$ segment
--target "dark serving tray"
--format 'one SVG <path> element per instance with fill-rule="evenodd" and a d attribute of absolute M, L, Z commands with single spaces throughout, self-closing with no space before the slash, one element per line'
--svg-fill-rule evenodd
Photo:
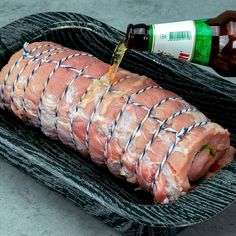
<path fill-rule="evenodd" d="M 58 141 L 53 141 L 42 135 L 40 131 L 24 124 L 7 111 L 0 111 L 0 158 L 5 159 L 13 165 L 37 179 L 45 185 L 62 194 L 87 212 L 124 234 L 131 235 L 174 235 L 184 227 L 202 222 L 216 215 L 236 200 L 236 161 L 234 161 L 211 178 L 202 182 L 198 187 L 177 201 L 163 205 L 153 205 L 151 196 L 147 193 L 134 190 L 134 186 L 112 176 L 107 170 L 99 168 L 87 159 L 81 158 L 79 154 L 65 147 Z M 149 76 L 165 88 L 172 90 L 197 107 L 212 119 L 230 130 L 232 137 L 232 144 L 236 146 L 236 85 L 211 74 L 188 63 L 171 58 L 145 53 L 138 53 L 134 51 L 128 51 L 121 66 L 126 69 Z M 6 64 L 10 56 L 22 47 L 25 42 L 45 40 L 51 40 L 62 44 L 62 45 L 92 53 L 102 60 L 109 62 L 113 51 L 117 43 L 124 37 L 123 33 L 105 24 L 86 16 L 74 13 L 54 12 L 48 12 L 29 16 L 18 20 L 0 29 L 0 68 Z"/>

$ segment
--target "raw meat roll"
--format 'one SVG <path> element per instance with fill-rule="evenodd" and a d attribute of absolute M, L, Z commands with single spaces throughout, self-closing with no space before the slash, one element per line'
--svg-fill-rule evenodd
<path fill-rule="evenodd" d="M 161 87 L 149 78 L 121 69 L 115 74 L 115 82 L 110 84 L 108 78 L 109 65 L 87 53 L 70 49 L 52 42 L 37 42 L 30 44 L 25 44 L 23 49 L 14 54 L 0 73 L 0 82 L 1 86 L 0 99 L 1 106 L 10 109 L 20 118 L 30 122 L 35 126 L 40 128 L 44 134 L 54 139 L 59 139 L 65 144 L 77 150 L 85 156 L 89 155 L 94 162 L 99 165 L 106 165 L 113 174 L 124 177 L 130 182 L 139 184 L 141 188 L 151 192 L 156 202 L 163 203 L 177 199 L 191 189 L 190 183 L 198 180 L 207 174 L 213 164 L 221 167 L 232 160 L 235 151 L 230 145 L 229 132 L 217 124 L 212 122 L 203 114 L 176 94 Z"/>

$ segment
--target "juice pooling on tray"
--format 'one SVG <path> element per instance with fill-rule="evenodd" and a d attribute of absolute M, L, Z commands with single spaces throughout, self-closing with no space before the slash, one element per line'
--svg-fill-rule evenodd
<path fill-rule="evenodd" d="M 156 53 L 160 53 L 167 54 L 180 59 L 193 62 L 199 64 L 210 66 L 221 75 L 226 76 L 236 76 L 236 11 L 226 11 L 217 17 L 209 19 L 203 19 L 188 21 L 150 25 L 140 24 L 134 25 L 130 24 L 127 29 L 127 35 L 126 37 L 128 48 L 143 51 L 150 51 Z"/>

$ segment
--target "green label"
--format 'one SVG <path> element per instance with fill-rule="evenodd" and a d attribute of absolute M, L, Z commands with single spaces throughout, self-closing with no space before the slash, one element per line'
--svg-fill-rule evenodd
<path fill-rule="evenodd" d="M 154 37 L 153 31 L 153 27 L 151 24 L 149 27 L 149 36 L 148 47 L 148 51 L 152 51 L 153 47 Z"/>
<path fill-rule="evenodd" d="M 201 19 L 199 20 L 194 20 L 196 32 L 196 36 L 194 52 L 193 56 L 191 61 L 195 63 L 200 64 L 206 65 L 209 63 L 211 51 L 212 41 L 212 32 L 210 26 L 205 23 L 206 19 Z"/>

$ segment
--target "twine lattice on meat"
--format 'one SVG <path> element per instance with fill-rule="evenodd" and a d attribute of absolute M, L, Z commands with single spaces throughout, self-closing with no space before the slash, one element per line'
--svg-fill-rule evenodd
<path fill-rule="evenodd" d="M 158 178 L 167 160 L 177 145 L 187 133 L 198 127 L 206 125 L 210 122 L 207 118 L 188 127 L 184 127 L 179 131 L 167 126 L 167 123 L 178 116 L 185 113 L 195 112 L 199 111 L 195 107 L 191 108 L 182 109 L 176 112 L 164 120 L 161 120 L 157 117 L 152 115 L 153 111 L 158 109 L 160 106 L 169 101 L 173 101 L 178 100 L 183 101 L 181 97 L 169 97 L 160 101 L 150 108 L 140 103 L 132 101 L 134 97 L 146 91 L 153 89 L 163 89 L 158 85 L 144 87 L 143 88 L 128 96 L 120 110 L 114 119 L 107 135 L 104 146 L 104 162 L 107 163 L 107 151 L 108 145 L 123 114 L 128 105 L 132 105 L 143 109 L 147 112 L 143 119 L 138 124 L 128 138 L 123 150 L 123 154 L 126 152 L 131 144 L 135 139 L 138 132 L 142 129 L 144 124 L 148 119 L 152 119 L 156 121 L 158 125 L 150 139 L 145 146 L 142 152 L 138 158 L 135 167 L 135 175 L 144 157 L 158 136 L 162 131 L 170 132 L 175 134 L 175 140 L 160 163 L 161 164 L 157 164 L 157 171 L 156 171 L 150 186 L 150 191 L 153 192 L 156 184 L 158 184 Z M 101 78 L 95 78 L 83 72 L 96 62 L 79 69 L 68 65 L 64 65 L 63 63 L 75 57 L 86 56 L 93 57 L 92 55 L 84 52 L 75 53 L 63 58 L 58 61 L 49 59 L 54 55 L 69 50 L 63 47 L 56 47 L 52 44 L 46 44 L 40 45 L 30 51 L 27 50 L 28 43 L 23 46 L 23 54 L 21 58 L 15 62 L 8 72 L 4 79 L 0 95 L 4 102 L 4 91 L 8 79 L 20 61 L 21 61 L 25 58 L 31 58 L 29 60 L 16 76 L 16 78 L 12 86 L 12 90 L 10 95 L 11 101 L 13 101 L 15 89 L 21 75 L 28 65 L 35 61 L 39 61 L 39 63 L 31 72 L 25 82 L 23 91 L 24 95 L 31 79 L 41 66 L 45 63 L 54 63 L 56 65 L 46 80 L 45 84 L 39 99 L 39 103 L 37 113 L 39 122 L 41 123 L 42 104 L 46 89 L 53 76 L 59 68 L 63 68 L 67 70 L 71 70 L 78 73 L 70 79 L 67 83 L 64 90 L 61 95 L 57 106 L 55 110 L 55 127 L 58 134 L 57 125 L 57 119 L 59 115 L 59 104 L 75 80 L 83 76 L 92 79 L 96 79 L 100 80 Z M 107 87 L 97 102 L 89 118 L 86 128 L 85 144 L 88 150 L 89 148 L 89 134 L 90 128 L 93 122 L 94 116 L 98 113 L 105 96 L 108 96 L 114 86 L 127 78 L 123 77 Z M 73 125 L 75 117 L 78 112 L 80 105 L 88 93 L 88 87 L 72 110 L 69 119 L 69 131 L 72 143 L 77 150 L 77 144 L 73 130 Z M 52 47 L 52 48 L 42 51 L 35 55 L 31 54 L 43 47 Z M 25 101 L 23 97 L 23 108 L 26 113 Z M 50 53 L 44 57 L 40 57 L 48 53 Z"/>

